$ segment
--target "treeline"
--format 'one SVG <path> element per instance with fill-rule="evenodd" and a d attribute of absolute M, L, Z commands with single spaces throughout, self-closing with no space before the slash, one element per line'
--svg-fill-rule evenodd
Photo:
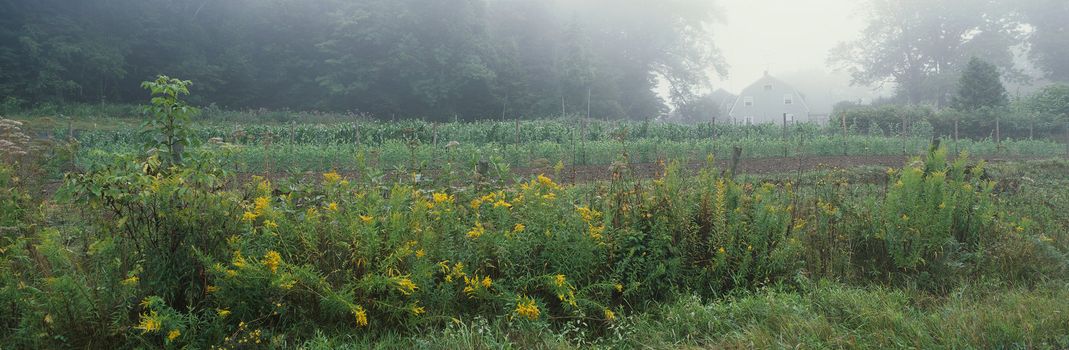
<path fill-rule="evenodd" d="M 939 106 L 953 105 L 946 92 L 954 89 L 959 76 L 968 66 L 972 57 L 980 57 L 997 66 L 1005 80 L 1023 83 L 1029 82 L 1035 74 L 1052 81 L 1069 82 L 1069 33 L 1065 25 L 1065 18 L 1069 18 L 1069 2 L 1062 0 L 864 0 L 861 5 L 867 18 L 866 26 L 855 41 L 843 43 L 832 52 L 830 62 L 849 72 L 855 84 L 871 86 L 889 83 L 895 87 L 894 104 L 931 104 Z M 1023 64 L 1025 59 L 1038 71 L 1033 73 Z"/>
<path fill-rule="evenodd" d="M 708 25 L 717 18 L 713 6 L 694 0 L 675 0 L 652 6 L 643 1 L 399 0 L 276 0 L 272 1 L 140 0 L 0 0 L 0 104 L 25 106 L 46 103 L 96 102 L 125 103 L 144 101 L 145 93 L 138 84 L 161 73 L 190 79 L 197 85 L 193 103 L 234 109 L 249 108 L 348 111 L 384 118 L 418 117 L 441 120 L 527 115 L 544 116 L 588 112 L 599 117 L 640 119 L 666 112 L 669 102 L 679 106 L 692 99 L 712 68 L 723 69 L 717 50 L 708 43 Z M 671 83 L 671 100 L 666 102 L 652 90 L 659 80 Z"/>

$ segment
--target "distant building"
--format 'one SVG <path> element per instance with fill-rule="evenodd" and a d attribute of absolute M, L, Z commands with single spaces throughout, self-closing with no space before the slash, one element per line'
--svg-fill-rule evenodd
<path fill-rule="evenodd" d="M 788 122 L 803 121 L 810 121 L 810 110 L 802 94 L 786 83 L 769 75 L 767 70 L 763 77 L 753 84 L 742 90 L 728 114 L 734 124 L 742 124 L 782 123 L 785 113 Z"/>

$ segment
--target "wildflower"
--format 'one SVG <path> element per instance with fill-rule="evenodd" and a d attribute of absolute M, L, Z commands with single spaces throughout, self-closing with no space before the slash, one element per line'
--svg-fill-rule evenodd
<path fill-rule="evenodd" d="M 558 189 L 559 185 L 553 182 L 553 180 L 548 177 L 544 175 L 539 175 L 537 178 L 537 182 L 543 186 L 554 189 Z"/>
<path fill-rule="evenodd" d="M 527 318 L 531 320 L 537 320 L 540 315 L 540 311 L 534 300 L 528 297 L 519 297 L 515 311 L 519 315 Z"/>
<path fill-rule="evenodd" d="M 401 293 L 405 295 L 409 295 L 413 292 L 418 288 L 410 278 L 406 277 L 401 279 L 397 282 L 397 288 Z"/>
<path fill-rule="evenodd" d="M 615 313 L 609 309 L 607 307 L 604 311 L 604 316 L 606 320 L 611 321 L 615 320 Z"/>
<path fill-rule="evenodd" d="M 218 291 L 220 287 L 212 285 L 208 285 L 207 287 L 206 285 L 206 292 L 209 293 L 214 293 Z"/>
<path fill-rule="evenodd" d="M 415 304 L 410 308 L 410 312 L 414 315 L 417 316 L 422 314 L 426 312 L 425 309 L 417 304 Z"/>
<path fill-rule="evenodd" d="M 222 318 L 224 318 L 230 315 L 231 313 L 231 311 L 227 309 L 217 309 L 216 311 L 218 316 Z"/>
<path fill-rule="evenodd" d="M 170 331 L 167 335 L 167 340 L 169 341 L 173 341 L 178 338 L 181 334 L 181 332 L 177 329 L 175 329 Z"/>
<path fill-rule="evenodd" d="M 269 208 L 270 204 L 270 199 L 266 196 L 262 196 L 254 199 L 254 211 L 257 215 L 262 214 L 265 210 Z"/>
<path fill-rule="evenodd" d="M 506 208 L 510 208 L 513 206 L 507 202 L 503 201 L 505 200 L 498 199 L 494 204 L 494 208 L 504 207 Z"/>
<path fill-rule="evenodd" d="M 232 261 L 232 265 L 238 268 L 242 268 L 244 267 L 246 263 L 240 251 L 235 251 L 235 253 L 234 257 Z"/>
<path fill-rule="evenodd" d="M 282 261 L 280 255 L 277 251 L 271 250 L 266 253 L 263 260 L 263 264 L 270 269 L 272 273 L 276 273 L 279 266 Z"/>
<path fill-rule="evenodd" d="M 335 171 L 330 171 L 332 172 L 324 173 L 323 175 L 324 181 L 328 183 L 335 183 L 340 181 L 341 180 L 341 176 Z"/>
<path fill-rule="evenodd" d="M 554 279 L 555 283 L 558 287 L 562 287 L 566 282 L 566 276 L 562 274 L 557 274 Z"/>
<path fill-rule="evenodd" d="M 277 228 L 279 225 L 275 222 L 271 220 L 265 220 L 264 223 L 263 223 L 265 227 L 270 228 Z"/>
<path fill-rule="evenodd" d="M 901 219 L 904 221 L 909 221 L 909 217 L 910 218 L 907 214 L 902 214 Z"/>
<path fill-rule="evenodd" d="M 364 215 L 360 215 L 359 217 L 364 223 L 369 224 L 373 222 L 374 221 L 374 217 L 372 216 Z"/>
<path fill-rule="evenodd" d="M 618 292 L 622 292 L 623 290 L 623 285 L 620 283 L 615 283 L 614 285 L 614 289 Z"/>
<path fill-rule="evenodd" d="M 472 239 L 479 238 L 485 231 L 485 229 L 481 223 L 482 222 L 476 221 L 475 225 L 472 229 L 467 232 L 467 236 Z"/>
<path fill-rule="evenodd" d="M 138 284 L 139 280 L 138 276 L 131 276 L 120 282 L 124 286 L 133 286 Z"/>
<path fill-rule="evenodd" d="M 163 327 L 158 314 L 156 311 L 153 311 L 149 314 L 145 314 L 143 312 L 140 316 L 140 324 L 134 328 L 142 330 L 142 334 L 159 331 Z"/>
<path fill-rule="evenodd" d="M 481 284 L 483 287 L 489 289 L 492 285 L 493 284 L 492 279 L 488 276 L 487 276 L 482 279 Z"/>
<path fill-rule="evenodd" d="M 525 230 L 525 225 L 521 224 L 523 223 L 518 223 L 514 226 L 513 231 L 513 232 L 518 233 L 524 232 Z"/>
<path fill-rule="evenodd" d="M 327 207 L 328 210 L 331 211 L 337 212 L 339 208 L 338 209 L 338 204 L 335 202 L 330 202 Z"/>
<path fill-rule="evenodd" d="M 433 201 L 437 204 L 454 201 L 455 197 L 444 193 L 432 193 Z"/>
<path fill-rule="evenodd" d="M 253 212 L 245 211 L 242 217 L 242 220 L 250 222 L 255 220 L 259 216 Z"/>
<path fill-rule="evenodd" d="M 592 239 L 596 240 L 600 240 L 605 229 L 605 225 L 596 226 L 592 225 L 589 225 L 589 232 Z"/>
<path fill-rule="evenodd" d="M 576 211 L 581 217 L 584 221 L 589 222 L 593 220 L 597 212 L 592 210 L 587 207 L 576 207 Z"/>
<path fill-rule="evenodd" d="M 1025 230 L 1024 227 L 1020 226 L 1016 226 L 1015 229 L 1015 230 L 1017 233 L 1021 233 Z"/>
<path fill-rule="evenodd" d="M 725 254 L 726 252 L 725 248 L 723 247 L 719 247 L 718 252 L 720 254 Z"/>
<path fill-rule="evenodd" d="M 280 282 L 279 287 L 280 288 L 284 290 L 288 290 L 292 289 L 296 282 L 295 280 L 285 280 L 287 281 Z"/>
<path fill-rule="evenodd" d="M 351 311 L 354 316 L 356 325 L 360 327 L 364 327 L 368 325 L 368 321 L 366 312 L 362 306 L 355 306 Z"/>
<path fill-rule="evenodd" d="M 542 196 L 542 197 L 544 200 L 551 201 L 556 199 L 556 194 L 554 193 L 549 193 Z"/>
<path fill-rule="evenodd" d="M 425 256 L 425 252 L 423 248 L 419 249 L 415 252 L 415 256 L 419 258 L 421 258 Z"/>
<path fill-rule="evenodd" d="M 319 214 L 318 209 L 314 207 L 311 207 L 307 209 L 306 213 L 306 217 L 309 219 L 313 219 L 319 216 Z"/>
<path fill-rule="evenodd" d="M 271 185 L 268 179 L 263 179 L 258 183 L 257 190 L 262 193 L 266 193 L 270 191 L 271 189 Z"/>

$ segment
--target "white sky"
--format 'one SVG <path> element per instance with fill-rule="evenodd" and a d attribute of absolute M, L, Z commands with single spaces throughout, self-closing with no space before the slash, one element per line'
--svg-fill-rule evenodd
<path fill-rule="evenodd" d="M 714 28 L 714 39 L 730 67 L 726 81 L 713 82 L 713 88 L 723 88 L 735 94 L 760 77 L 767 68 L 772 75 L 808 70 L 832 71 L 827 64 L 828 52 L 840 42 L 855 39 L 864 27 L 863 13 L 857 9 L 860 2 L 856 0 L 716 0 L 724 12 L 724 22 Z"/>

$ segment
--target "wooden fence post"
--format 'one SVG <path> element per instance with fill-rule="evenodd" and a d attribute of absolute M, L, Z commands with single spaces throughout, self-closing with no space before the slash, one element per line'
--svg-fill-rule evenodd
<path fill-rule="evenodd" d="M 788 155 L 787 124 L 787 113 L 783 113 L 782 117 L 783 123 L 783 156 L 785 159 Z"/>
<path fill-rule="evenodd" d="M 742 148 L 738 146 L 734 146 L 733 149 L 731 161 L 730 172 L 731 178 L 734 179 L 737 173 L 738 164 L 741 157 L 742 152 Z"/>
<path fill-rule="evenodd" d="M 843 156 L 848 156 L 848 133 L 846 121 L 846 113 L 841 113 L 841 119 L 842 133 L 843 137 L 842 146 Z"/>
<path fill-rule="evenodd" d="M 1000 117 L 997 113 L 996 115 L 995 122 L 995 127 L 996 149 L 996 153 L 1001 153 L 1002 147 L 1001 143 L 1000 126 Z"/>

